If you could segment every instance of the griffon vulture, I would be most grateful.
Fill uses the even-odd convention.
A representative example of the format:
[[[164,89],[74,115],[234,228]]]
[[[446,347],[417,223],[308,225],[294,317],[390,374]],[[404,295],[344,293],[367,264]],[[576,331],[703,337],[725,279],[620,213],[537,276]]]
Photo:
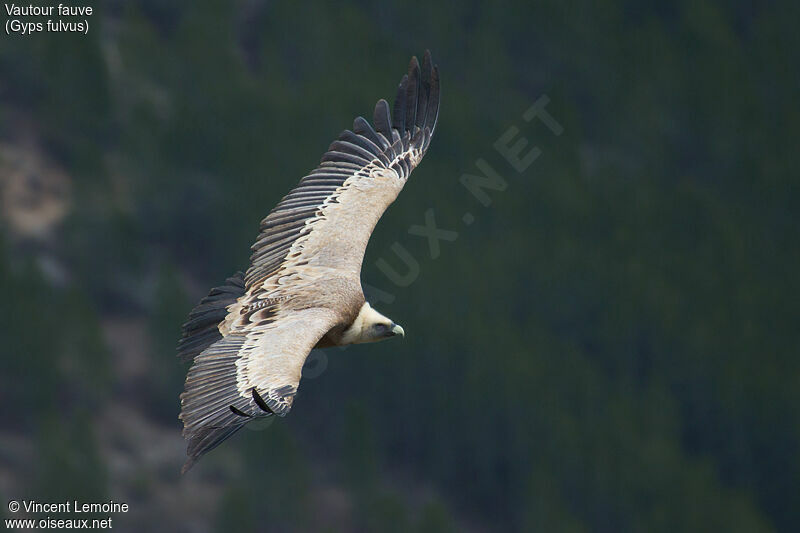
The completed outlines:
[[[437,67],[432,65],[429,51],[425,53],[421,67],[416,57],[411,60],[409,70],[400,82],[392,114],[386,100],[377,101],[372,126],[362,116],[355,119],[352,130],[345,130],[322,157],[320,165],[308,175],[262,220],[247,273],[233,275],[225,284],[210,291],[190,313],[177,350],[182,361],[192,361],[180,399],[188,457],[182,471],[188,470],[197,460],[256,417],[288,414],[297,392],[305,359],[312,348],[377,341],[405,333],[401,327],[369,306],[362,291],[360,271],[368,240],[379,218],[397,196],[427,150],[437,122],[439,106],[439,80]]]

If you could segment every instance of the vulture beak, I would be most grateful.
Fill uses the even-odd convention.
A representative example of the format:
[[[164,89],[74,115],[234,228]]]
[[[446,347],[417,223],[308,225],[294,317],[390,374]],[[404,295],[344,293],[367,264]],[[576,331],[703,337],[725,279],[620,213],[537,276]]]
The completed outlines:
[[[391,331],[394,336],[398,336],[404,337],[405,333],[404,334],[404,329],[399,325],[393,323]]]

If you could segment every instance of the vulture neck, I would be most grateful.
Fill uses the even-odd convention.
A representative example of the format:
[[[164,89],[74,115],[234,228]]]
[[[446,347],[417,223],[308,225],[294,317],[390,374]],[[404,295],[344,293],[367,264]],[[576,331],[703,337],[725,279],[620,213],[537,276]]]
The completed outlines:
[[[391,320],[372,308],[369,303],[365,302],[361,307],[358,313],[352,323],[342,328],[341,326],[334,328],[323,337],[314,348],[323,348],[333,346],[340,346],[363,343],[374,342],[382,339],[370,335],[370,328],[375,324],[379,323],[392,324]]]

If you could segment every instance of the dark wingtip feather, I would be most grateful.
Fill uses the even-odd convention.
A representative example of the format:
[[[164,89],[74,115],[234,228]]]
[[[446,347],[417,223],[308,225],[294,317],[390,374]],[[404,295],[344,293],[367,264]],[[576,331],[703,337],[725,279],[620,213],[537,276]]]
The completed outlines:
[[[426,49],[424,53],[423,58],[422,69],[423,81],[430,81],[430,75],[432,63],[432,58],[430,50]]]
[[[420,99],[420,66],[416,56],[413,56],[409,64],[408,81],[406,91],[406,113],[404,122],[406,129],[413,134],[419,109]]]
[[[440,83],[438,66],[434,65],[431,72],[430,91],[428,98],[429,98],[426,115],[424,123],[424,127],[429,128],[432,136],[435,130],[438,120],[440,97]]]
[[[409,79],[408,74],[404,75],[399,84],[393,109],[392,118],[392,127],[402,134],[405,130],[406,105],[407,89]]]
[[[415,124],[419,129],[424,129],[428,113],[428,107],[430,103],[431,73],[431,58],[430,51],[427,49],[423,57],[423,61],[420,73],[420,84],[418,110],[416,114],[416,119]]]
[[[391,141],[392,137],[391,132],[392,127],[391,122],[391,118],[389,104],[385,99],[381,99],[376,104],[374,112],[373,121],[376,131],[384,136],[387,140]]]
[[[354,133],[364,137],[373,143],[382,150],[388,149],[389,145],[387,139],[377,134],[377,133],[365,118],[359,116],[354,121],[353,129]]]
[[[438,118],[439,106],[439,77],[438,66],[433,63],[430,50],[426,50],[421,64],[415,55],[411,58],[407,75],[403,76],[398,87],[397,96],[392,109],[392,127],[399,133],[401,138],[407,131],[414,137],[418,127],[421,131],[428,128],[432,136]]]

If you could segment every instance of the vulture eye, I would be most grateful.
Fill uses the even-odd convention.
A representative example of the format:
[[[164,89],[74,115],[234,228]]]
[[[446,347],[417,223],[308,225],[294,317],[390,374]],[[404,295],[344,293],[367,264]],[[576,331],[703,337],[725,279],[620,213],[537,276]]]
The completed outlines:
[[[377,334],[383,334],[389,331],[389,326],[386,324],[378,323],[373,326],[374,329]]]

